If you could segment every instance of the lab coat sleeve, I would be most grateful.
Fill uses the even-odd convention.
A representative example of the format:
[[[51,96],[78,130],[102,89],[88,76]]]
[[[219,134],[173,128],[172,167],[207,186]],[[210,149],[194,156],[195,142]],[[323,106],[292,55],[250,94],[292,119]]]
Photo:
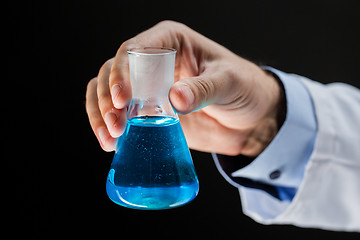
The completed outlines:
[[[320,228],[330,230],[353,231],[360,231],[360,91],[352,86],[340,83],[336,83],[325,85],[315,82],[305,78],[301,78],[304,83],[307,87],[313,99],[318,126],[318,131],[314,149],[305,170],[304,178],[295,196],[290,204],[284,212],[273,219],[269,219],[263,223],[291,224],[304,227]]]
[[[297,191],[294,199],[284,201],[275,197],[262,189],[233,184],[238,187],[240,194],[244,213],[260,223],[267,224],[291,224],[303,227],[321,228],[331,230],[354,231],[360,231],[360,120],[360,91],[353,87],[339,83],[324,85],[296,75],[289,74],[290,78],[295,77],[307,88],[312,100],[317,122],[317,131],[316,140],[304,170],[300,181],[295,182]],[[241,170],[231,176],[224,172],[217,159],[216,154],[212,154],[220,171],[230,183],[234,183],[234,177],[240,176]],[[257,180],[268,183],[269,180],[258,178]],[[281,142],[281,136],[276,136],[277,140]],[[251,173],[246,177],[252,177]]]

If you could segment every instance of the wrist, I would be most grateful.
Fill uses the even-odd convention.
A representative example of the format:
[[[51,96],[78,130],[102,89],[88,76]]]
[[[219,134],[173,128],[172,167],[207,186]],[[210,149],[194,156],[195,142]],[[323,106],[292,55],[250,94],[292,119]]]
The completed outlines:
[[[249,135],[247,145],[243,150],[243,155],[254,157],[258,156],[270,143],[276,135],[285,120],[286,116],[286,99],[284,87],[280,79],[275,75],[271,72],[266,72],[266,80],[263,81],[265,87],[263,90],[267,92],[269,97],[265,99],[264,104],[267,104],[267,110],[261,120],[249,131]]]

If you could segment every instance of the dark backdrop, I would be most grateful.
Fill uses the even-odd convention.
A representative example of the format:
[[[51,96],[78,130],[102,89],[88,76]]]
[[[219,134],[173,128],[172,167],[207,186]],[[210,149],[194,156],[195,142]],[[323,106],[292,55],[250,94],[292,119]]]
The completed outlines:
[[[218,238],[232,237],[245,238],[274,237],[278,238],[317,237],[350,239],[360,235],[286,226],[263,226],[243,215],[237,189],[228,184],[219,174],[209,154],[191,151],[200,182],[200,193],[192,203],[177,209],[162,211],[140,211],[127,209],[113,204],[108,198],[105,191],[105,182],[113,154],[102,152],[91,130],[85,110],[85,94],[87,82],[96,75],[102,64],[114,55],[122,42],[162,20],[170,19],[182,22],[240,55],[258,63],[270,65],[284,71],[296,73],[324,83],[340,81],[360,87],[359,70],[359,6],[356,1],[177,1],[160,2],[116,0],[118,1],[29,1],[21,3],[14,1],[5,8],[4,49],[7,53],[5,75],[2,86],[5,139],[6,143],[2,158],[9,168],[5,198],[9,200],[8,229],[19,234],[55,236],[59,235],[127,238],[131,236],[170,238],[210,236]]]

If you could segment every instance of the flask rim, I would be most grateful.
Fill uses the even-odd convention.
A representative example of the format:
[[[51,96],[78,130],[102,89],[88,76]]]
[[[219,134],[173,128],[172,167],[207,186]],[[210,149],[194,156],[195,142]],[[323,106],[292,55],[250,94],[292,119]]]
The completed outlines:
[[[166,55],[176,54],[176,49],[167,47],[136,47],[128,49],[127,48],[127,53],[130,55],[141,55],[143,56]]]

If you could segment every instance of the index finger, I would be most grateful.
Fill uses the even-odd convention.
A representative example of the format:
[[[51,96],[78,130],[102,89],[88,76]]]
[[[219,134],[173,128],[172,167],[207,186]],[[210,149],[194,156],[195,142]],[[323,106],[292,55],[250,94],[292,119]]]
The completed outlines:
[[[122,44],[117,53],[111,68],[109,80],[109,84],[110,92],[112,100],[114,107],[118,109],[122,109],[128,106],[131,100],[131,86],[129,72],[129,63],[127,53],[128,44],[126,43]]]

